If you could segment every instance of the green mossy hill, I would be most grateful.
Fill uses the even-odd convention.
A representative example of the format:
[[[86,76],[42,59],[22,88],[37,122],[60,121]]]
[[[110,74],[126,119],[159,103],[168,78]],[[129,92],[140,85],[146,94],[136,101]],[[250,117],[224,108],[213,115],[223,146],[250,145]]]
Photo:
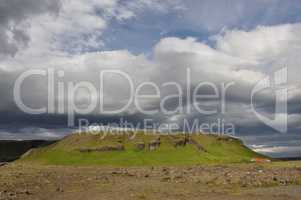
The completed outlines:
[[[33,150],[21,158],[18,162],[34,162],[49,165],[76,165],[80,166],[84,165],[89,166],[160,166],[171,166],[205,164],[216,164],[249,162],[253,157],[264,157],[247,148],[240,140],[224,136],[208,135],[191,135],[188,137],[182,134],[174,135],[156,135],[137,133],[135,138],[128,134],[118,135],[108,135],[105,137],[101,134],[74,134],[66,137],[60,141],[49,146]]]

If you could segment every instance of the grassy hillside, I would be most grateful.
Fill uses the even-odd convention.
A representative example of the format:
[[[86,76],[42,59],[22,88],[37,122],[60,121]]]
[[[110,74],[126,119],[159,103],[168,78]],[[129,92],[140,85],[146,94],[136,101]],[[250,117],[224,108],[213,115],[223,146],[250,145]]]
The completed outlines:
[[[80,134],[71,135],[56,143],[49,146],[34,150],[22,158],[19,162],[37,162],[42,164],[61,165],[93,165],[116,166],[125,166],[182,165],[200,164],[249,162],[251,158],[258,157],[262,157],[244,146],[241,141],[231,138],[222,137],[211,135],[194,135],[187,138],[183,135],[170,136],[164,135],[146,135],[141,133],[136,135],[135,139],[130,139],[129,135],[115,135],[106,136],[103,140],[102,135]]]

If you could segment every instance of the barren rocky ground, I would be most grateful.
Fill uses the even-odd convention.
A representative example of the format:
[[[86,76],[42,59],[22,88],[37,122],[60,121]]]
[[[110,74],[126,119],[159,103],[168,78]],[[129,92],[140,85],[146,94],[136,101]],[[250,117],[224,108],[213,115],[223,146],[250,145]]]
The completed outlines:
[[[0,167],[0,199],[46,199],[115,199],[207,199],[211,200],[244,199],[256,200],[261,199],[273,199],[280,200],[301,199],[301,166],[292,164],[288,165],[268,164],[261,165],[255,164],[244,164],[212,166],[174,167],[150,167],[128,168],[94,167],[46,166],[12,163],[7,165]]]

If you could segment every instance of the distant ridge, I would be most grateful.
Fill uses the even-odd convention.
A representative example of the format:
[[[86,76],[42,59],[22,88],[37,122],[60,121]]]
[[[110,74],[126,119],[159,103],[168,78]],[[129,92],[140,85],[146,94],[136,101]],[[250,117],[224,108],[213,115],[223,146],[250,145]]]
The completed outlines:
[[[278,158],[275,158],[275,159],[283,161],[301,161],[301,157],[282,157]]]
[[[30,149],[35,148],[46,146],[54,143],[58,141],[33,140],[0,140],[0,162],[8,162],[13,161],[19,158]]]

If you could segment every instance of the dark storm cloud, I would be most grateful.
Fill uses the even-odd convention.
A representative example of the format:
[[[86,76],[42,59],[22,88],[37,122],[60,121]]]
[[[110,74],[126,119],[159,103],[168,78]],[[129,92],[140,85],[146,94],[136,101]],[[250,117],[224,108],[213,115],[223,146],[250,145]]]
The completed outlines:
[[[301,151],[301,138],[300,134],[296,133],[294,134],[280,134],[268,135],[251,136],[242,137],[242,139],[244,139],[246,145],[263,154],[274,157],[300,157]]]
[[[288,112],[291,114],[301,114],[301,94],[294,96],[290,99],[289,98],[288,105]]]

